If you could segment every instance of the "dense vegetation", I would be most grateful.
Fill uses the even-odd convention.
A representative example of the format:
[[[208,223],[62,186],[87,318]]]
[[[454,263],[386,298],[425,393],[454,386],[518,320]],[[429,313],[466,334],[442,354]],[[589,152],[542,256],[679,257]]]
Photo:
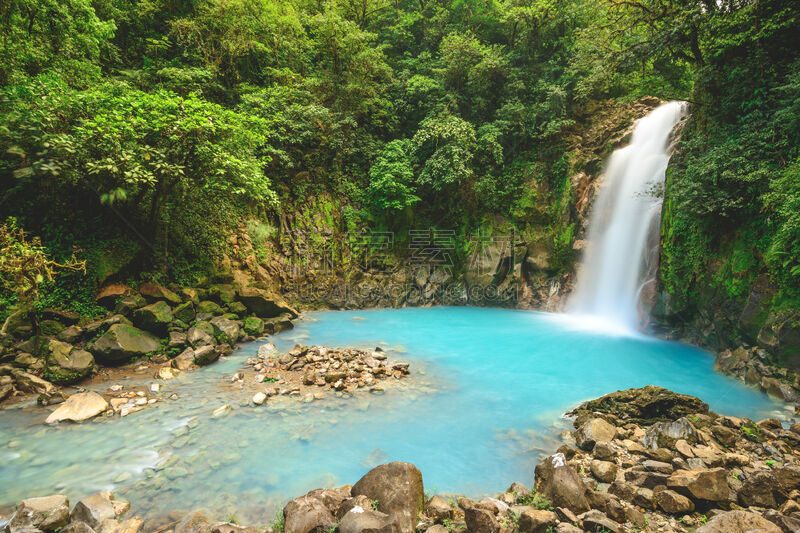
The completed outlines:
[[[501,218],[520,231],[533,226],[565,270],[571,268],[574,219],[567,140],[580,132],[586,109],[628,102],[642,95],[693,100],[694,121],[684,136],[684,151],[671,176],[665,234],[664,283],[686,310],[697,305],[699,285],[722,284],[735,297],[745,294],[758,273],[768,276],[787,300],[800,295],[800,151],[800,20],[793,0],[288,0],[8,0],[0,8],[0,211],[40,237],[57,260],[75,254],[88,260],[91,279],[54,287],[52,299],[90,305],[82,289],[114,275],[189,280],[213,268],[233,228],[254,227],[265,234],[288,212],[326,193],[335,200],[345,228],[403,229],[432,226],[454,228],[462,235]]]

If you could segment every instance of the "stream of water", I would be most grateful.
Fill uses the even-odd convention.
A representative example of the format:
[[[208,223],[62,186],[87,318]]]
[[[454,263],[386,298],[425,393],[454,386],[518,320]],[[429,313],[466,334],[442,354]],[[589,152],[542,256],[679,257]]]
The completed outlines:
[[[309,313],[294,330],[269,338],[283,351],[299,342],[332,346],[383,347],[391,359],[410,361],[413,375],[381,395],[362,393],[348,400],[332,396],[306,405],[293,397],[274,398],[258,408],[249,404],[250,392],[232,390],[229,379],[257,349],[260,343],[247,344],[227,359],[162,384],[161,402],[124,418],[115,417],[79,424],[43,425],[49,410],[27,405],[0,410],[0,506],[14,505],[20,498],[65,492],[73,502],[99,489],[110,489],[132,502],[135,512],[150,517],[173,510],[207,509],[208,514],[223,520],[233,513],[242,523],[267,524],[284,501],[316,487],[353,483],[371,467],[390,460],[412,461],[422,470],[426,486],[431,490],[479,496],[503,490],[515,479],[531,485],[535,462],[558,446],[557,433],[570,425],[561,415],[579,402],[619,389],[655,384],[700,397],[721,413],[757,418],[790,412],[758,391],[713,372],[711,355],[694,347],[632,335],[616,336],[586,330],[566,316],[515,310],[444,307]],[[212,419],[211,412],[227,402],[234,407],[228,415]],[[146,375],[120,384],[154,381]]]

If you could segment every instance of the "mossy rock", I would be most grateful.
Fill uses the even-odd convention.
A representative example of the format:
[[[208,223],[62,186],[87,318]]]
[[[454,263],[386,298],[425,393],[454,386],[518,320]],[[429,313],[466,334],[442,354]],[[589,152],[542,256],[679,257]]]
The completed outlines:
[[[248,311],[246,307],[242,302],[235,301],[228,304],[228,312],[234,314],[239,318],[243,317],[247,315]]]
[[[188,301],[176,307],[173,311],[173,316],[178,319],[186,323],[190,323],[194,320],[196,315],[194,305],[191,301]]]
[[[120,314],[125,316],[129,316],[136,309],[146,306],[147,302],[144,297],[138,294],[131,295],[121,298],[116,304],[114,308],[115,314]]]
[[[119,323],[113,325],[99,338],[93,343],[90,349],[98,362],[110,366],[123,364],[129,362],[132,358],[143,356],[161,349],[160,339],[151,334],[126,324]]]
[[[215,284],[208,288],[208,297],[222,304],[228,304],[236,300],[236,288],[231,284]]]
[[[143,284],[139,287],[139,291],[149,302],[153,302],[161,300],[164,300],[174,305],[180,304],[182,301],[180,297],[172,291],[156,283],[149,282]]]
[[[95,369],[95,360],[91,353],[85,350],[73,347],[71,344],[60,341],[54,339],[50,341],[48,346],[47,365],[45,368],[45,378],[54,383],[63,384],[73,383],[82,379],[90,374]]]
[[[259,318],[255,317],[249,317],[244,320],[243,330],[247,334],[256,337],[261,335],[264,331],[264,321]]]
[[[43,335],[50,336],[54,336],[58,335],[61,331],[65,329],[65,326],[56,320],[48,319],[50,320],[44,320],[40,322],[40,330]]]
[[[200,302],[197,307],[197,314],[205,314],[218,315],[222,313],[222,308],[215,302],[209,300],[205,300]]]
[[[264,290],[255,288],[248,287],[240,289],[239,294],[239,298],[249,311],[260,317],[269,318],[277,317],[283,315],[284,313],[289,314],[292,318],[296,318],[298,314],[282,297],[272,294]]]
[[[159,301],[155,303],[136,310],[133,314],[133,324],[137,327],[161,336],[166,335],[173,318],[172,308],[165,301]]]
[[[609,394],[597,399],[586,402],[568,414],[579,417],[589,413],[603,413],[612,415],[622,420],[644,425],[648,425],[655,422],[672,421],[695,414],[708,414],[709,406],[696,397],[676,393],[664,388],[649,385],[643,388],[634,388]]]
[[[194,327],[212,337],[214,337],[216,331],[214,327],[210,322],[206,321],[199,321],[194,324]]]

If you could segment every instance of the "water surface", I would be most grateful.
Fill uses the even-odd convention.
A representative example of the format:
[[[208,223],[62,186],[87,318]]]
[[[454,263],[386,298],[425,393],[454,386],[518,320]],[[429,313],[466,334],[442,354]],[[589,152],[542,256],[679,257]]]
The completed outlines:
[[[271,399],[265,406],[253,407],[248,402],[251,393],[230,388],[230,378],[258,348],[259,342],[246,345],[225,360],[162,384],[161,402],[143,412],[81,424],[49,427],[42,424],[49,411],[31,407],[0,410],[0,506],[12,504],[22,498],[63,491],[74,501],[96,490],[109,488],[131,501],[136,513],[152,517],[171,510],[206,509],[214,518],[225,519],[234,514],[243,523],[267,524],[283,502],[312,488],[353,483],[372,466],[395,459],[414,463],[422,470],[427,489],[478,496],[503,490],[513,481],[532,482],[533,467],[543,453],[552,452],[558,445],[557,433],[570,425],[560,415],[578,403],[615,390],[652,384],[699,396],[718,412],[757,419],[789,411],[782,405],[741,383],[715,373],[711,355],[697,348],[648,338],[612,335],[585,329],[560,315],[514,310],[442,307],[309,313],[293,330],[270,338],[282,351],[296,344],[384,348],[392,360],[411,361],[412,378],[378,396],[363,392],[348,400],[331,395],[307,405],[294,398]],[[211,418],[212,411],[227,402],[234,407],[226,417]]]

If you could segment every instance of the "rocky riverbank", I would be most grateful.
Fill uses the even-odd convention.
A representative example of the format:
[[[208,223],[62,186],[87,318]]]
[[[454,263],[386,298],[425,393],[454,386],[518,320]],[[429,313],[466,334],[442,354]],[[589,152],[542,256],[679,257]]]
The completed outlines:
[[[650,386],[618,392],[585,403],[568,414],[573,417],[575,430],[563,433],[564,444],[537,465],[530,478],[511,484],[506,492],[477,500],[453,495],[431,495],[424,492],[422,473],[409,463],[391,463],[376,467],[351,486],[314,490],[289,502],[270,526],[251,527],[214,523],[201,512],[178,516],[166,516],[146,522],[110,514],[112,498],[105,492],[86,499],[103,500],[107,516],[100,520],[85,517],[83,501],[69,514],[63,496],[21,501],[5,529],[11,533],[49,531],[134,533],[145,532],[280,533],[414,533],[548,533],[657,531],[662,532],[731,533],[741,532],[786,533],[800,530],[800,423],[785,429],[778,419],[756,421],[715,414],[699,399]],[[58,510],[43,509],[49,504]]]
[[[97,303],[109,308],[105,318],[94,320],[64,312],[46,311],[36,330],[29,320],[18,317],[6,324],[7,333],[0,340],[0,402],[17,400],[38,394],[40,404],[48,405],[62,402],[67,398],[59,387],[78,384],[107,369],[145,362],[170,368],[159,369],[160,377],[167,379],[178,372],[213,363],[221,356],[230,354],[238,343],[290,329],[298,313],[281,298],[261,289],[230,284],[218,284],[200,288],[167,288],[154,283],[144,283],[136,290],[123,285],[108,285],[97,296]]]

